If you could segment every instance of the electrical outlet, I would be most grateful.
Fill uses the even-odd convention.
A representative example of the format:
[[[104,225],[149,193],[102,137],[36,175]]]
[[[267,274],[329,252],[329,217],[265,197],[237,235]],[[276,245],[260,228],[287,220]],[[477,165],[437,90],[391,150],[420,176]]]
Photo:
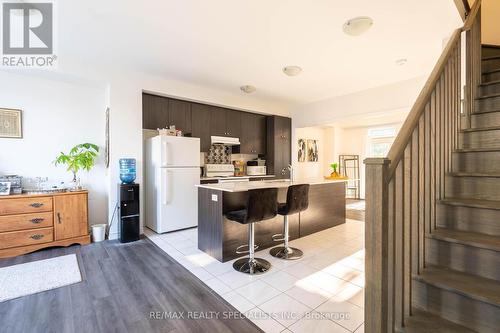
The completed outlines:
[[[216,194],[212,194],[212,201],[217,202],[218,200],[218,195]]]

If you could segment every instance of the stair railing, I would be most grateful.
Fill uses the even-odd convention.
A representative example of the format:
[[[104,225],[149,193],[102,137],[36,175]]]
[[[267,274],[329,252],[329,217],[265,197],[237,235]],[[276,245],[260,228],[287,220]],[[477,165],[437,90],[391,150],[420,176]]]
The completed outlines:
[[[462,27],[454,32],[408,116],[386,158],[366,158],[366,223],[365,246],[366,250],[365,269],[366,278],[365,289],[365,330],[369,333],[388,333],[399,331],[412,313],[412,276],[420,273],[425,266],[425,236],[436,228],[436,202],[445,196],[445,175],[452,170],[452,151],[458,147],[459,130],[464,126],[470,126],[470,113],[474,108],[474,97],[481,78],[481,50],[480,31],[481,17],[480,13],[481,1],[477,0]],[[462,108],[462,57],[466,60],[465,104]],[[466,52],[462,55],[462,32],[465,36]]]

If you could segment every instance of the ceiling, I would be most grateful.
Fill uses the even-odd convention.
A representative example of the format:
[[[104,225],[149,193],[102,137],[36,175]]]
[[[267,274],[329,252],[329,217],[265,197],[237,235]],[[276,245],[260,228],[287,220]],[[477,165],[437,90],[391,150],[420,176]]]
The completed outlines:
[[[69,64],[76,59],[85,66],[133,70],[230,92],[240,93],[239,86],[249,84],[258,87],[252,97],[272,100],[289,105],[303,104],[428,74],[442,50],[443,40],[462,23],[452,0],[313,0],[254,0],[250,1],[230,0],[143,0],[139,1],[125,0],[65,0],[57,2],[58,18],[58,56],[60,68],[70,71]],[[371,16],[375,25],[364,35],[357,37],[346,36],[342,31],[342,25],[348,19],[357,16]],[[304,72],[296,77],[287,77],[280,71],[284,65],[300,65]],[[396,66],[395,60],[406,57],[409,61],[403,66]]]

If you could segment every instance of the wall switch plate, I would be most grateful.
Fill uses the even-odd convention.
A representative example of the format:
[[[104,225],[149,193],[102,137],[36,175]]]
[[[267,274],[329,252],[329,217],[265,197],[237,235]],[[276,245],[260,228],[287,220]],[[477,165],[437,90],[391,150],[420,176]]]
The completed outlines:
[[[212,201],[217,202],[218,200],[218,195],[216,194],[212,194]]]

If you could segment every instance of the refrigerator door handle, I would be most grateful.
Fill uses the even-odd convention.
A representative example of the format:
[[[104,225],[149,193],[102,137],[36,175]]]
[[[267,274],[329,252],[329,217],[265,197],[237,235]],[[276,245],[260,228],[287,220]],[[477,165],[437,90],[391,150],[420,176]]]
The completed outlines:
[[[166,205],[170,204],[171,202],[171,198],[172,184],[171,177],[172,171],[168,170],[164,170],[165,172],[166,178],[165,176],[166,181],[166,185],[165,187],[163,204]]]
[[[168,196],[168,177],[167,170],[163,169],[160,171],[163,173],[162,178],[165,182],[164,186],[164,190],[162,192],[162,203],[163,205],[167,205],[168,203],[167,194]]]
[[[162,155],[162,167],[170,166],[171,164],[169,161],[169,144],[166,140],[162,140],[161,142],[162,152],[161,157]]]

